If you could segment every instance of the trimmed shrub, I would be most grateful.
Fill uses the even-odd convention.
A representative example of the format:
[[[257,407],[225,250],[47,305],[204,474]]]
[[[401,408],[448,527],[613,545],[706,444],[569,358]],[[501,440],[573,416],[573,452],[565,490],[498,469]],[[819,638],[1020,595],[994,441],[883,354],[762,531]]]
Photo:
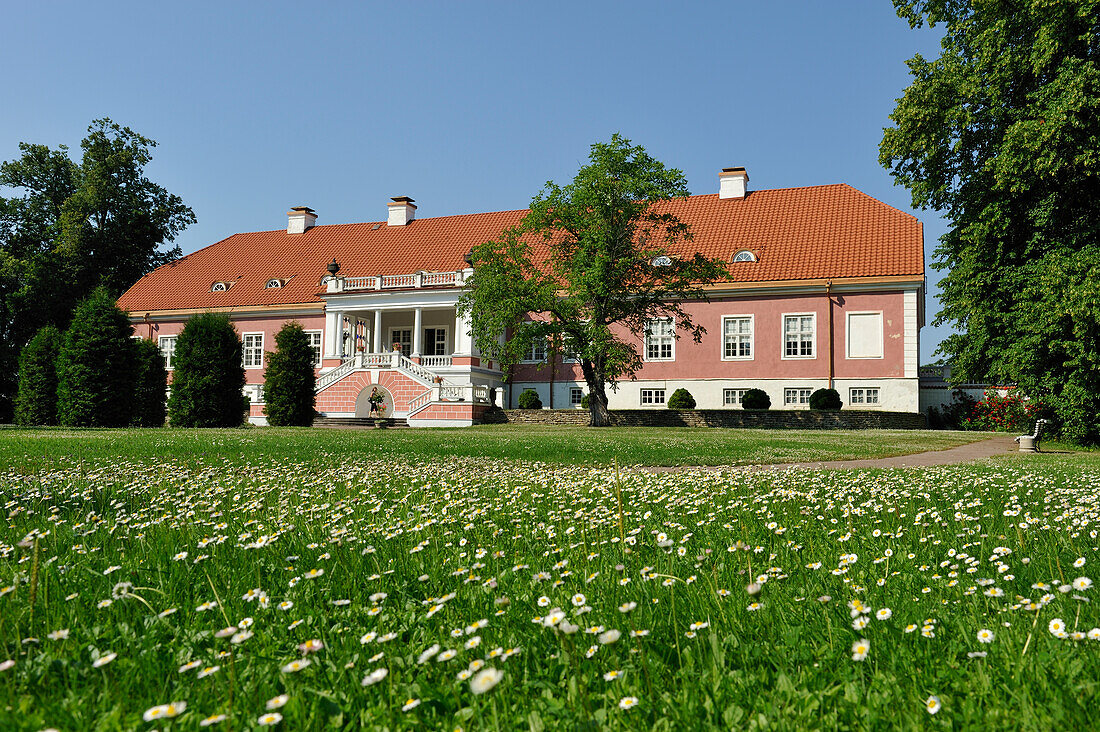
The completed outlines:
[[[19,358],[18,389],[15,404],[15,422],[22,425],[54,425],[58,424],[57,393],[58,389],[57,360],[63,335],[56,327],[49,325],[42,328],[24,348]]]
[[[136,340],[136,372],[134,386],[135,390],[133,424],[140,427],[164,427],[166,419],[166,400],[167,372],[165,368],[163,355],[155,342],[148,339]]]
[[[266,406],[263,410],[272,426],[311,426],[315,413],[315,356],[308,337],[300,323],[292,322],[286,324],[275,336],[277,350],[269,355],[267,367],[264,374],[265,382],[264,391]]]
[[[678,388],[672,394],[667,401],[667,408],[677,410],[689,410],[696,408],[696,401],[689,391],[683,388]]]
[[[173,363],[174,369],[171,394],[168,403],[169,421],[175,427],[239,427],[244,420],[242,393],[246,381],[242,358],[242,341],[227,316],[213,313],[201,313],[189,319],[177,340]]]
[[[590,402],[588,394],[583,394],[580,403],[580,407],[586,410],[590,408]]]
[[[537,393],[534,389],[528,388],[521,393],[518,399],[518,407],[521,409],[542,409],[543,405]]]
[[[842,409],[842,404],[839,393],[834,389],[823,388],[816,390],[810,395],[809,406],[811,410],[834,411]]]
[[[747,390],[742,397],[741,405],[743,409],[756,410],[765,410],[770,409],[771,403],[769,395],[765,391],[755,388]]]
[[[134,411],[134,380],[136,368],[135,347],[131,337],[132,328],[127,316],[105,289],[100,288],[78,305],[63,339],[58,358],[58,418],[61,425],[81,427],[121,427],[129,425]]]

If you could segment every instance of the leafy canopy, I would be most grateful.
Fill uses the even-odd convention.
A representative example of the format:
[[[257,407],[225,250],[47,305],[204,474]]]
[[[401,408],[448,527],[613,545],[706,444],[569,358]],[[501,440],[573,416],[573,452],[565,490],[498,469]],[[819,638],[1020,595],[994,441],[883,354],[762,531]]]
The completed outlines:
[[[706,297],[700,286],[728,276],[724,263],[698,255],[682,256],[692,238],[690,228],[660,203],[689,195],[682,171],[668,168],[617,133],[609,142],[592,144],[588,164],[582,167],[569,185],[561,186],[549,181],[533,200],[523,220],[494,239],[472,248],[474,273],[458,308],[473,315],[473,336],[480,350],[507,367],[523,359],[532,344],[550,343],[551,352],[566,353],[579,361],[589,388],[593,424],[607,424],[605,385],[633,375],[643,362],[636,346],[652,318],[671,318],[678,329],[698,341],[706,330],[694,323],[683,304]],[[658,257],[669,258],[664,267],[653,264]]]
[[[1100,304],[1095,275],[1100,266],[1100,111],[1100,0],[965,2],[961,0],[894,0],[897,11],[913,25],[944,24],[941,56],[930,60],[919,55],[907,62],[913,79],[895,108],[880,147],[880,161],[912,194],[914,206],[941,211],[951,225],[935,251],[934,266],[948,271],[942,282],[941,309],[935,323],[954,325],[959,332],[946,340],[939,350],[951,359],[956,379],[1016,382],[1026,393],[1052,403],[1068,437],[1085,441],[1100,440]]]

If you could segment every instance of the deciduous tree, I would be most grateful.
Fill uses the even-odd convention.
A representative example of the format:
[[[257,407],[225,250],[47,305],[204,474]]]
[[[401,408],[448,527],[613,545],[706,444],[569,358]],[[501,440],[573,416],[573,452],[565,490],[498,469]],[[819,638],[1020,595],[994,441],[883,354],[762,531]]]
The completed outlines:
[[[912,194],[914,206],[941,211],[951,225],[935,252],[935,267],[948,271],[941,284],[941,310],[935,323],[955,325],[960,333],[945,340],[940,351],[952,358],[952,378],[959,381],[1015,382],[1029,395],[1054,405],[1066,436],[1084,442],[1100,441],[1100,308],[1096,273],[1100,264],[1100,101],[1100,0],[965,2],[958,0],[894,0],[898,13],[916,27],[926,23],[945,27],[940,57],[930,60],[918,55],[908,62],[913,81],[898,101],[880,147],[880,161]]]
[[[609,425],[607,388],[615,389],[616,379],[632,377],[642,363],[636,346],[653,318],[673,318],[678,332],[699,341],[706,330],[694,322],[683,304],[706,297],[701,286],[728,276],[724,263],[698,255],[683,256],[683,243],[691,240],[690,228],[660,204],[689,194],[682,171],[667,167],[616,133],[609,142],[592,144],[588,162],[565,187],[549,182],[534,199],[520,224],[503,232],[500,237],[473,248],[471,255],[474,272],[458,308],[472,314],[474,340],[482,351],[506,367],[521,360],[533,343],[551,343],[553,350],[577,358],[587,385],[592,426]]]

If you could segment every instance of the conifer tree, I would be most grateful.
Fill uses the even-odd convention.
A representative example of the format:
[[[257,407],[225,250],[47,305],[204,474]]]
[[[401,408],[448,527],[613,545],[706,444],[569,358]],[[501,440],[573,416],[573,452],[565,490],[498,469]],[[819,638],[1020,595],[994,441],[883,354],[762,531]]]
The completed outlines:
[[[136,342],[136,375],[134,384],[135,392],[133,425],[143,427],[163,427],[166,419],[166,401],[167,373],[160,349],[153,340],[143,339]]]
[[[121,427],[129,424],[133,411],[133,389],[136,360],[131,326],[126,313],[119,309],[106,289],[98,288],[91,296],[78,305],[63,339],[58,358],[58,414],[61,425],[83,427]]]
[[[18,390],[15,407],[16,423],[23,425],[56,425],[58,421],[57,406],[57,359],[63,334],[55,327],[50,325],[40,329],[34,337],[24,348],[20,356]]]
[[[315,355],[307,335],[300,324],[292,321],[287,323],[275,336],[277,350],[269,355],[268,364],[264,377],[265,410],[269,423],[274,426],[311,426],[315,413]]]
[[[226,314],[204,313],[191,317],[178,337],[173,359],[174,372],[168,404],[169,420],[173,427],[238,427],[244,419],[243,394],[245,379],[242,357],[242,341]]]

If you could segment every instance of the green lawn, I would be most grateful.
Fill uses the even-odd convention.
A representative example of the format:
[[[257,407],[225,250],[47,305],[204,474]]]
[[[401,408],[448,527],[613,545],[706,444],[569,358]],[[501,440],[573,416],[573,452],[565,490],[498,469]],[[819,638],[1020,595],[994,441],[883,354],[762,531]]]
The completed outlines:
[[[863,729],[936,727],[1045,730],[1093,728],[1100,692],[1100,603],[1097,592],[1100,453],[1062,452],[922,470],[653,473],[490,459],[493,450],[515,458],[556,434],[574,460],[590,445],[606,466],[609,456],[688,453],[697,463],[714,447],[787,459],[792,451],[862,456],[904,439],[960,438],[945,433],[729,433],[682,430],[573,431],[487,428],[439,432],[179,431],[0,431],[0,497],[7,521],[0,529],[0,729],[190,730],[433,729]]]
[[[608,466],[616,461],[623,466],[740,465],[870,458],[944,449],[989,437],[986,433],[931,431],[883,430],[852,431],[784,430],[735,430],[704,428],[614,428],[596,429],[581,427],[490,425],[469,428],[361,430],[262,428],[234,430],[46,430],[0,429],[0,464],[20,464],[29,469],[64,459],[76,461],[114,457],[140,459],[168,454],[183,460],[227,459],[233,461],[271,454],[297,461],[335,461],[350,457],[397,460],[472,457],[544,462],[550,464]]]

